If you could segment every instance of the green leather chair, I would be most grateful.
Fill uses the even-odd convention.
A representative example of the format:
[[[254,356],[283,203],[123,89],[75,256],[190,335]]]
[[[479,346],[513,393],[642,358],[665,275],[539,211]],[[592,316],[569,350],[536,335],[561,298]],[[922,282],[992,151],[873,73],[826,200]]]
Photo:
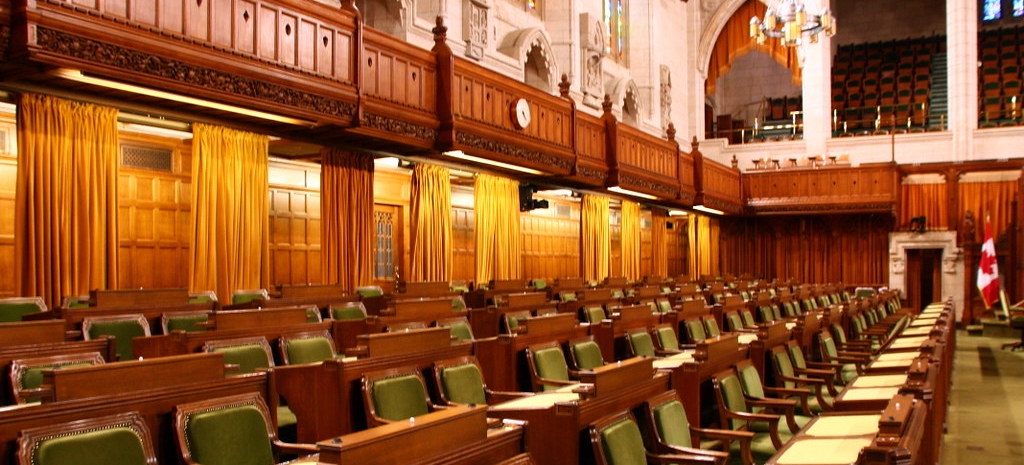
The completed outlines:
[[[659,313],[669,313],[674,311],[671,301],[667,298],[657,298],[656,301]]]
[[[245,304],[257,300],[269,300],[269,292],[265,289],[253,289],[251,290],[236,290],[232,295],[232,305]]]
[[[448,318],[435,321],[436,326],[449,328],[454,342],[457,343],[465,341],[473,341],[475,338],[470,323],[466,317],[458,317],[454,318]]]
[[[670,390],[648,399],[642,404],[639,418],[642,432],[645,436],[648,450],[659,453],[681,453],[707,456],[717,462],[727,460],[730,454],[719,449],[727,451],[735,440],[741,456],[744,460],[744,465],[752,465],[752,458],[750,454],[750,442],[755,434],[750,432],[700,428],[691,425],[683,405],[678,399],[676,391]]]
[[[18,464],[25,465],[156,465],[157,461],[149,430],[141,416],[135,412],[119,414],[21,430],[18,441]]]
[[[365,319],[367,316],[367,312],[363,303],[358,301],[341,304],[331,305],[329,308],[329,313],[334,320],[354,320]]]
[[[627,346],[629,347],[631,356],[635,357],[639,356],[644,357],[656,357],[656,350],[651,336],[645,327],[626,331]]]
[[[282,335],[279,340],[280,355],[282,362],[286,365],[293,365],[320,362],[324,360],[336,357],[337,353],[330,333],[325,330]]]
[[[742,385],[734,370],[730,369],[713,375],[712,382],[715,392],[716,400],[723,429],[739,431],[748,431],[754,433],[750,443],[750,450],[755,462],[762,463],[776,453],[793,436],[788,432],[779,431],[780,415],[760,412],[756,413],[752,411],[752,406],[744,395]]]
[[[356,294],[357,294],[363,298],[382,297],[384,293],[383,289],[379,286],[362,286],[355,289]]]
[[[664,454],[657,454],[650,452],[645,448],[643,436],[637,424],[628,412],[622,412],[605,417],[594,422],[590,427],[590,435],[595,463],[599,465],[642,465],[662,463],[683,464],[689,465],[702,464],[710,465],[724,463],[724,458],[711,456],[703,454],[698,455],[682,453]]]
[[[607,316],[603,307],[599,305],[593,305],[591,306],[587,306],[583,308],[584,322],[592,324],[600,324]]]
[[[61,308],[81,308],[90,306],[90,295],[76,295],[74,296],[63,296],[61,304]]]
[[[39,313],[47,311],[47,306],[41,297],[13,297],[11,298],[4,298],[0,299],[0,322],[21,322],[24,315]]]
[[[710,338],[717,337],[721,335],[721,331],[718,325],[717,320],[713,317],[705,317],[701,319],[704,326],[707,337]]]
[[[687,332],[688,343],[692,345],[706,340],[708,336],[706,332],[704,324],[700,318],[692,318],[684,321],[684,326]]]
[[[751,406],[751,413],[775,413],[783,416],[787,423],[790,433],[795,434],[807,424],[812,418],[808,416],[796,414],[797,405],[806,405],[809,392],[805,390],[783,388],[779,387],[765,387],[761,380],[760,373],[750,360],[744,360],[734,365],[742,386],[744,395]],[[787,397],[798,397],[800,400],[792,400]]]
[[[429,413],[437,408],[430,401],[422,375],[416,366],[405,367],[364,373],[362,380],[362,390],[366,412],[367,423],[371,426],[375,426],[404,420]]]
[[[859,353],[839,352],[828,330],[824,330],[819,333],[818,342],[819,354],[823,362],[837,368],[841,382],[845,384],[850,382],[858,376],[863,373],[864,367],[869,361],[869,354]]]
[[[502,312],[502,329],[507,334],[513,334],[519,331],[520,322],[531,317],[531,313],[528,311],[514,311],[510,312]]]
[[[476,358],[472,356],[464,356],[455,358],[437,361],[433,365],[433,372],[434,378],[441,403],[447,405],[464,404],[491,405],[526,396],[532,395],[532,393],[491,391],[486,385],[484,381],[481,368]]]
[[[241,376],[263,370],[269,370],[275,366],[270,346],[266,338],[262,336],[225,339],[207,341],[202,348],[202,352],[215,352],[223,354],[225,364],[231,367],[230,376]],[[294,439],[296,435],[297,417],[289,407],[278,403],[276,407],[278,434],[289,439]]]
[[[161,325],[163,334],[169,334],[174,331],[197,332],[208,331],[207,327],[203,326],[209,319],[210,312],[204,311],[198,311],[196,312],[178,312],[164,313],[161,317]]]
[[[752,314],[748,309],[744,309],[739,312],[742,321],[745,328],[756,328],[757,324]]]
[[[655,338],[652,340],[656,343],[655,354],[664,356],[679,353],[684,349],[680,344],[674,328],[671,323],[658,324],[654,329]]]
[[[202,291],[194,293],[190,293],[188,296],[188,303],[192,304],[196,304],[211,303],[216,304],[218,301],[218,299],[215,292],[211,290],[206,291]]]
[[[568,341],[569,354],[573,370],[577,371],[592,370],[605,364],[600,347],[594,340],[592,336],[576,339]]]
[[[801,410],[804,415],[813,415],[832,410],[833,398],[826,389],[826,382],[819,378],[812,378],[797,375],[786,346],[779,345],[771,348],[771,357],[776,387],[791,389],[801,389],[807,391],[810,395],[799,396]]]
[[[805,359],[803,351],[798,342],[790,340],[786,344],[786,349],[789,354],[795,373],[800,376],[825,380],[825,386],[830,396],[836,396],[843,386],[838,380],[838,376],[837,372],[832,365],[815,362],[809,362]]]
[[[47,393],[40,390],[43,379],[43,371],[79,366],[89,366],[105,363],[102,355],[98,352],[86,352],[88,353],[69,354],[11,360],[9,373],[13,399],[17,404],[34,403],[39,402]]]
[[[467,305],[463,296],[459,295],[452,298],[452,303],[451,307],[453,312],[461,312],[467,309]]]
[[[316,451],[315,445],[287,444],[279,441],[267,406],[258,393],[248,393],[178,405],[174,410],[174,429],[182,459],[187,465],[274,465],[278,461],[277,453],[309,455]],[[315,462],[315,458],[303,457],[298,462]]]
[[[536,392],[549,391],[558,389],[575,383],[570,380],[568,366],[561,346],[556,342],[549,342],[527,346],[526,354],[531,376],[532,389]]]
[[[559,295],[559,301],[564,302],[574,302],[578,299],[576,291],[566,291],[564,292],[559,292],[558,297]]]
[[[116,352],[120,361],[135,360],[132,342],[133,337],[151,336],[150,325],[143,314],[127,314],[125,315],[88,318],[84,318],[82,322],[83,338],[87,340],[95,339],[101,336],[112,336],[115,340]]]

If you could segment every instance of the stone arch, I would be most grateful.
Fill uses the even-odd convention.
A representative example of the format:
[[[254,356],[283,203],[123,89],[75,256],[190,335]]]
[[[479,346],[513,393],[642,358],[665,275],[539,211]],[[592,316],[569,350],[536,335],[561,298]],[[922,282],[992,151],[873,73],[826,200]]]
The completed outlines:
[[[356,5],[360,12],[365,25],[375,28],[394,37],[405,39],[410,21],[409,12],[414,10],[412,0],[357,0]]]
[[[546,33],[539,28],[526,28],[514,31],[506,35],[500,46],[499,51],[517,60],[524,67],[524,80],[529,84],[550,93],[556,88],[558,71],[555,56],[549,39]]]
[[[621,111],[621,121],[634,126],[638,126],[644,109],[639,88],[635,81],[631,78],[626,77],[618,79],[610,83],[608,93],[614,106],[619,106]]]

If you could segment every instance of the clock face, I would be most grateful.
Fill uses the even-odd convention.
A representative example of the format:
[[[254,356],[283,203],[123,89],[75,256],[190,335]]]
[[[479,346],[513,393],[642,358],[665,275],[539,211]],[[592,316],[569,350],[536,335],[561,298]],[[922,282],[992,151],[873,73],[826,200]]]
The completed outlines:
[[[530,124],[532,116],[529,104],[527,100],[523,98],[519,98],[513,102],[511,108],[513,124],[519,129],[524,129]]]

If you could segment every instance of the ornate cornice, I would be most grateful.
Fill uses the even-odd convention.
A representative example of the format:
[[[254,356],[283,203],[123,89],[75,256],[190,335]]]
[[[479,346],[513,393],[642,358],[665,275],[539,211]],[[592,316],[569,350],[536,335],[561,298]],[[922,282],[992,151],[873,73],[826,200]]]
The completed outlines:
[[[603,184],[608,179],[608,173],[605,171],[583,165],[577,164],[575,172],[575,175],[584,178],[595,180]]]
[[[176,60],[158,56],[40,26],[37,29],[37,45],[48,52],[151,76],[172,80],[186,84],[219,92],[272,103],[276,106],[289,106],[341,118],[353,118],[356,110],[355,104],[254,79],[202,67]]]
[[[880,212],[886,212],[893,210],[893,203],[887,202],[865,203],[835,204],[819,204],[815,205],[811,204],[789,205],[757,205],[751,202],[747,204],[757,213],[780,212],[833,212],[854,211],[865,212],[869,211]]]
[[[562,158],[535,150],[531,150],[518,146],[485,138],[474,134],[461,131],[456,131],[456,140],[458,144],[476,148],[508,156],[514,158],[526,161],[535,166],[553,166],[567,172],[571,170],[574,162],[570,159]]]
[[[675,198],[679,192],[679,187],[663,183],[652,181],[625,173],[620,172],[619,177],[620,184],[624,184],[638,187],[644,191],[660,193],[670,198]]]
[[[405,121],[370,113],[364,113],[364,120],[365,126],[395,134],[412,137],[426,141],[433,142],[437,137],[437,130]]]
[[[742,211],[742,205],[713,197],[710,197],[705,194],[703,198],[703,205],[716,209],[728,212],[737,212]]]

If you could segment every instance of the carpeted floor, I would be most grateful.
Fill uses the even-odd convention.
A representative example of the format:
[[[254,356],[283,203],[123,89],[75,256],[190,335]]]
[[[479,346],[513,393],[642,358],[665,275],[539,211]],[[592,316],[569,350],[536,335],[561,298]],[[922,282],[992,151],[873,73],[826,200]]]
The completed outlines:
[[[941,465],[1024,465],[1024,351],[1001,350],[1001,345],[1015,339],[972,336],[960,330],[957,336],[958,341],[955,358],[950,407],[941,460]]]

